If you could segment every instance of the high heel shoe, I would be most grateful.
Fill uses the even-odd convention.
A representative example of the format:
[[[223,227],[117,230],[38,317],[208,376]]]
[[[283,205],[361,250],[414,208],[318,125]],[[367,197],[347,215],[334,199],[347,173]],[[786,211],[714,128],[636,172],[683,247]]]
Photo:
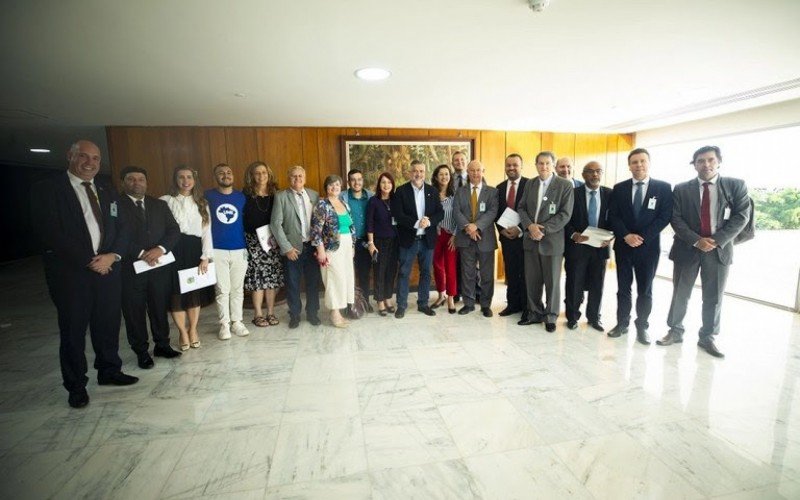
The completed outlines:
[[[190,348],[190,344],[186,343],[187,344],[180,344],[180,350],[182,351],[186,351]]]
[[[440,307],[445,303],[447,299],[446,297],[442,297],[442,298],[438,300],[432,305],[431,304],[431,309],[436,309]]]

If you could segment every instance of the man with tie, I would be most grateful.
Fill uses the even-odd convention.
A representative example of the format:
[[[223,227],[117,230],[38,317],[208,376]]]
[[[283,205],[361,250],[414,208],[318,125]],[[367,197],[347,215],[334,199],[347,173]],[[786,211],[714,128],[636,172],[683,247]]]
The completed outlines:
[[[304,278],[306,295],[306,318],[314,327],[321,324],[318,314],[319,308],[319,285],[321,278],[320,270],[310,238],[311,217],[314,205],[319,201],[318,192],[305,187],[305,169],[299,165],[290,168],[288,174],[290,187],[276,194],[270,225],[271,230],[285,258],[284,264],[287,292],[287,299],[290,316],[289,328],[293,329],[299,326],[302,307],[300,295],[300,279]]]
[[[572,159],[568,157],[563,157],[558,159],[556,163],[556,174],[560,177],[569,181],[573,186],[575,188],[582,186],[583,182],[573,177],[573,168]]]
[[[180,238],[180,228],[165,201],[147,195],[147,173],[145,169],[137,166],[128,166],[122,169],[120,176],[124,193],[119,202],[121,211],[129,231],[129,245],[124,258],[122,276],[122,310],[129,344],[137,356],[138,367],[145,369],[153,368],[154,362],[149,353],[147,322],[148,317],[154,345],[154,356],[168,358],[180,356],[180,352],[172,349],[169,342],[168,306],[172,292],[173,263],[138,273],[134,270],[134,262],[141,260],[151,267],[156,265],[161,257],[172,250]]]
[[[466,168],[468,159],[465,153],[461,151],[456,151],[452,156],[453,178],[454,188],[457,190],[468,183],[467,171]]]
[[[498,209],[498,199],[496,189],[487,185],[483,179],[484,168],[480,161],[474,160],[467,165],[468,184],[458,189],[454,197],[453,215],[456,223],[455,244],[460,254],[461,273],[463,286],[462,291],[464,306],[459,310],[459,314],[463,315],[474,311],[476,302],[475,285],[477,274],[480,273],[481,292],[480,303],[483,316],[492,317],[491,304],[494,286],[494,254],[497,244],[494,228],[494,222]]]
[[[694,152],[692,163],[698,175],[695,179],[677,185],[673,192],[674,203],[671,221],[675,234],[669,258],[674,261],[673,274],[673,294],[667,320],[670,332],[656,344],[664,346],[682,342],[684,330],[683,321],[697,275],[701,274],[702,294],[702,326],[699,331],[698,346],[714,357],[725,358],[714,343],[714,337],[719,334],[721,305],[725,285],[733,254],[733,241],[746,225],[752,214],[747,188],[743,180],[732,178],[721,178],[718,173],[722,160],[720,148],[713,146],[705,146]]]
[[[434,316],[435,312],[428,304],[433,253],[437,237],[436,228],[443,218],[444,213],[438,194],[434,188],[425,182],[426,167],[424,163],[414,159],[411,163],[411,180],[398,188],[391,200],[391,213],[397,225],[399,254],[399,269],[397,289],[397,308],[395,312],[395,318],[403,318],[408,305],[409,280],[414,258],[418,261],[419,273],[417,307],[419,312],[429,316]]]
[[[90,402],[86,387],[88,381],[85,351],[85,336],[88,327],[95,356],[94,366],[98,372],[98,385],[131,385],[139,379],[121,372],[122,362],[118,354],[120,318],[121,276],[120,262],[127,249],[127,231],[119,216],[118,202],[113,192],[95,184],[94,179],[100,168],[101,154],[97,145],[89,141],[81,140],[73,144],[67,154],[68,172],[37,184],[32,193],[32,213],[34,225],[43,243],[48,264],[50,293],[57,308],[60,334],[60,358],[63,384],[69,393],[68,402],[71,407],[78,408],[85,407]]]
[[[600,248],[587,245],[588,237],[581,234],[589,227],[609,229],[606,216],[608,209],[611,189],[600,185],[603,172],[601,165],[595,161],[591,161],[584,166],[582,174],[586,184],[574,189],[574,202],[572,216],[565,228],[565,269],[566,273],[565,296],[567,327],[572,330],[576,329],[581,315],[580,309],[584,296],[584,291],[588,291],[586,314],[589,325],[600,332],[604,331],[600,318],[600,311],[606,267],[609,256],[609,242],[604,242]]]
[[[521,226],[502,227],[498,224],[499,239],[501,244],[506,284],[506,297],[507,305],[499,314],[502,318],[519,312],[525,313],[527,309],[527,295],[524,277],[524,259],[523,242],[524,230]],[[519,154],[513,153],[505,158],[505,169],[506,179],[497,186],[498,198],[498,209],[495,221],[497,221],[506,209],[517,211],[517,207],[522,197],[528,179],[522,176],[523,160]]]
[[[632,303],[631,287],[635,276],[637,285],[636,316],[637,342],[649,346],[648,321],[652,306],[652,286],[660,255],[660,234],[669,222],[672,214],[673,201],[670,184],[649,177],[650,155],[645,148],[636,148],[628,154],[628,164],[633,178],[615,185],[609,200],[608,220],[615,236],[614,245],[618,287],[617,298],[617,325],[608,332],[609,337],[615,338],[628,332]]]
[[[519,205],[518,210],[522,225],[526,230],[523,241],[525,276],[528,306],[527,317],[518,322],[518,326],[544,322],[547,332],[555,332],[560,303],[560,278],[564,248],[564,228],[570,219],[573,207],[573,188],[571,183],[553,173],[555,158],[553,152],[543,151],[536,156],[536,166],[539,178],[529,180]],[[544,287],[546,301],[542,302],[542,291]]]

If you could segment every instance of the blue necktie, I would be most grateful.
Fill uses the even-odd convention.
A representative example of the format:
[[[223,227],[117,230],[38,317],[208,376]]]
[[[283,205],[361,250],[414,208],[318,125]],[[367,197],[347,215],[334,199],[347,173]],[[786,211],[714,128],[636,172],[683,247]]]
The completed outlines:
[[[596,191],[590,191],[590,196],[588,208],[589,225],[593,227],[598,227],[598,213],[597,204]]]
[[[638,218],[643,201],[643,189],[642,187],[644,183],[641,180],[636,183],[636,190],[633,201],[633,207],[632,205],[634,216],[637,220]]]

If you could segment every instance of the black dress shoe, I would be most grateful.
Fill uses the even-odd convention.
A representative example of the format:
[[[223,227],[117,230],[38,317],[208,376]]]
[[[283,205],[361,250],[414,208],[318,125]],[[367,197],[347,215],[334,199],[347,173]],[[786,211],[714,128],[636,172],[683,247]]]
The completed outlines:
[[[470,313],[474,311],[475,310],[475,306],[470,306],[464,305],[458,312],[459,315],[465,315]]]
[[[133,376],[127,375],[121,372],[117,372],[110,375],[102,376],[104,377],[98,376],[98,385],[114,385],[123,386],[135,384],[139,379]]]
[[[448,308],[448,313],[451,314],[455,314],[457,312],[456,308]]]
[[[454,296],[454,302],[457,303],[461,301],[461,296],[457,294],[457,295]]]
[[[699,341],[697,345],[704,350],[709,354],[714,357],[722,359],[726,358],[724,354],[718,350],[713,341],[709,340],[710,341]]]
[[[435,316],[436,312],[432,310],[433,309],[429,306],[418,306],[418,312],[420,312],[428,316]]]
[[[171,348],[172,347],[168,345],[164,347],[156,346],[154,349],[153,355],[157,357],[163,357],[168,359],[177,357],[181,356],[182,353]]]
[[[623,334],[627,334],[628,332],[628,327],[624,327],[619,325],[616,325],[615,327],[610,330],[607,334],[608,337],[615,338],[619,337]]]
[[[517,322],[518,325],[523,326],[542,323],[544,321],[540,318],[538,318],[532,315],[527,316],[529,317],[524,318]]]
[[[86,390],[84,388],[83,390],[74,392],[70,392],[68,398],[68,403],[70,407],[75,408],[83,408],[89,404],[89,396]]]
[[[492,317],[493,315],[493,311],[488,307],[483,307],[482,306],[481,311],[484,317]]]
[[[573,330],[577,329],[578,325],[577,321],[575,321],[569,320],[567,323],[567,328],[571,330]]]
[[[591,321],[588,323],[590,327],[598,331],[603,332],[605,331],[603,326],[601,322],[599,320],[597,321]]]
[[[300,321],[300,319],[296,317],[291,317],[288,325],[290,329],[294,329],[299,327]]]
[[[554,323],[547,322],[546,324],[545,322],[545,327],[546,331],[551,333],[556,331],[556,324]]]
[[[307,319],[310,324],[314,326],[318,326],[322,323],[321,322],[318,316],[314,315],[315,316],[308,316]]]
[[[520,312],[520,310],[518,309],[514,309],[507,307],[502,310],[502,311],[498,313],[500,317],[505,317]]]
[[[398,306],[394,314],[395,318],[400,319],[404,317],[405,313],[405,309]]]
[[[646,329],[638,329],[637,327],[637,342],[638,342],[644,345],[649,345],[651,344],[648,333]]]
[[[154,366],[154,362],[152,358],[146,350],[145,352],[137,353],[137,363],[140,368],[145,369],[149,369]]]
[[[663,338],[656,341],[656,344],[660,346],[667,346],[678,343],[682,343],[682,335],[670,331]]]

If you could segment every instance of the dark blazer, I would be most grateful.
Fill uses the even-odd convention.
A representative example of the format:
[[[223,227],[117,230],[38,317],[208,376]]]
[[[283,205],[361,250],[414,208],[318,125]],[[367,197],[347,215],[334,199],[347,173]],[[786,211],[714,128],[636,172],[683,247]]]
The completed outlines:
[[[77,270],[84,270],[95,255],[90,236],[78,198],[65,171],[62,175],[42,182],[34,186],[32,193],[32,217],[35,228],[43,244],[46,253],[52,254],[58,264]],[[124,222],[120,216],[117,195],[113,190],[96,184],[103,221],[103,236],[97,254],[112,253],[125,257],[127,252],[128,236]]]
[[[478,201],[479,207],[476,223],[482,238],[476,242],[479,251],[492,251],[497,248],[497,241],[494,228],[494,223],[498,209],[498,198],[495,188],[489,186],[484,182],[480,190]],[[463,228],[470,223],[471,215],[471,207],[470,202],[472,185],[468,184],[456,190],[454,197],[453,215],[456,223],[455,243],[457,247],[468,247],[472,241]],[[484,204],[484,210],[480,211],[480,204]]]
[[[495,218],[495,222],[497,221],[505,210],[507,206],[506,202],[507,198],[508,180],[505,180],[497,186],[498,198],[498,207],[497,214]],[[516,210],[522,198],[528,178],[520,177],[517,187],[515,199],[514,210]],[[499,233],[500,242],[508,240],[509,239]],[[497,226],[498,233],[504,228]],[[521,228],[524,237],[525,228]]]
[[[539,186],[540,182],[538,178],[531,179],[527,185],[522,199],[517,206],[524,232],[523,245],[524,250],[538,250],[540,255],[561,256],[564,251],[564,227],[571,217],[573,206],[574,189],[571,182],[552,173],[553,177],[548,186],[539,209],[538,223],[544,226],[544,237],[538,243],[531,238],[526,228],[535,220]],[[555,213],[550,213],[550,205],[555,205]]]
[[[124,218],[129,231],[129,243],[127,252],[123,255],[124,259],[131,264],[138,259],[141,252],[157,246],[164,247],[166,253],[172,252],[180,237],[180,228],[166,202],[150,196],[145,196],[144,200],[145,216],[145,226],[139,222],[139,210],[129,196],[123,194],[119,196],[120,216]]]
[[[418,218],[412,183],[408,181],[397,189],[391,201],[391,212],[397,224],[398,240],[399,246],[406,248],[411,247],[415,239],[417,229],[413,226],[417,223]],[[431,185],[424,183],[425,214],[430,220],[431,224],[425,231],[426,248],[434,249],[437,237],[436,228],[444,217],[444,212],[437,192]]]
[[[747,188],[743,180],[732,178],[723,178],[719,176],[717,183],[717,210],[718,220],[715,232],[712,237],[719,246],[713,251],[721,264],[728,265],[732,263],[733,251],[733,239],[745,226],[752,215]],[[674,203],[671,220],[671,224],[675,232],[673,245],[668,258],[680,263],[689,262],[699,259],[701,251],[693,246],[700,238],[700,206],[701,200],[699,179],[694,179],[677,185],[673,192]],[[724,219],[725,209],[731,210],[728,219]]]
[[[670,183],[650,178],[638,220],[634,218],[632,206],[633,186],[632,178],[614,185],[609,202],[608,221],[615,235],[614,250],[621,253],[640,251],[656,253],[660,252],[660,233],[669,223],[672,216],[673,202]],[[636,248],[631,247],[624,241],[624,237],[631,233],[640,235],[644,240],[644,244]],[[648,209],[649,205],[654,198],[655,209]]]
[[[610,251],[609,247],[601,248],[595,248],[577,243],[571,238],[574,233],[581,233],[589,226],[587,203],[587,190],[585,184],[574,189],[574,202],[572,215],[570,220],[565,227],[565,254],[583,250],[598,251],[604,259],[608,259],[610,255]],[[598,215],[598,228],[611,230],[607,216],[609,209],[609,202],[612,190],[604,186],[599,186],[600,202],[600,212]]]

